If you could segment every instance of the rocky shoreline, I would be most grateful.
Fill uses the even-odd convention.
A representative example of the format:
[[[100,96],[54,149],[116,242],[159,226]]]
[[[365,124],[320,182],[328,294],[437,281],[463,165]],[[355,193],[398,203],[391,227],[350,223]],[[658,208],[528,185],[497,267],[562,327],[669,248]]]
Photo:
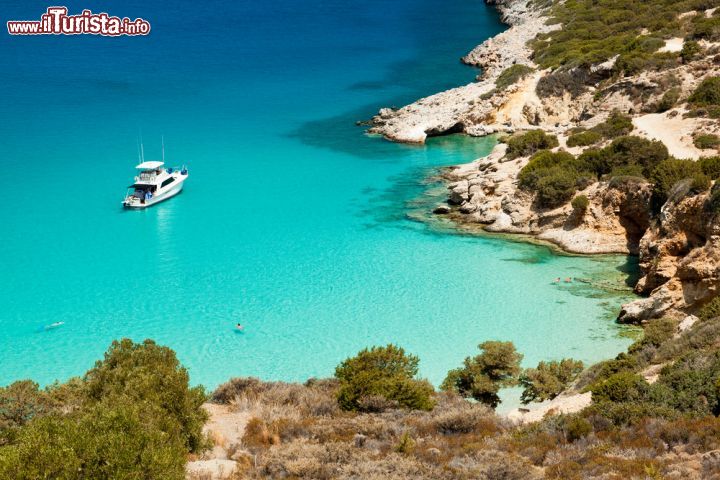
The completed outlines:
[[[659,216],[652,212],[653,185],[646,181],[617,182],[610,180],[596,181],[577,192],[588,200],[586,209],[577,209],[568,204],[553,208],[540,208],[533,193],[519,187],[518,175],[531,156],[506,156],[507,144],[500,142],[489,155],[466,164],[444,169],[441,176],[448,189],[447,203],[437,205],[433,211],[461,227],[474,226],[489,232],[528,235],[575,254],[639,254],[642,277],[634,290],[644,297],[622,307],[618,320],[629,324],[666,316],[682,318],[699,308],[720,292],[720,221],[702,214],[710,193],[667,203]],[[538,82],[554,73],[537,68],[528,41],[559,26],[547,24],[550,12],[526,0],[486,0],[498,8],[509,29],[475,47],[462,61],[484,70],[475,83],[438,93],[396,110],[382,109],[371,121],[370,132],[398,142],[423,143],[428,137],[456,133],[478,136],[538,129],[557,136],[559,145],[551,150],[580,155],[586,148],[566,144],[574,131],[590,129],[607,120],[612,112],[627,112],[635,128],[631,135],[663,142],[674,157],[696,160],[713,152],[699,149],[693,142],[694,133],[718,134],[718,122],[692,116],[681,103],[659,114],[654,111],[668,90],[667,79],[672,78],[679,96],[686,99],[703,79],[720,74],[716,57],[708,55],[665,71],[647,71],[617,79],[609,75],[616,59],[592,66],[587,73],[595,79],[584,91],[572,95],[568,92],[538,96]],[[528,66],[532,71],[502,90],[496,85],[503,72],[514,65]],[[683,45],[683,39],[667,39],[665,51],[678,51]],[[720,44],[705,43],[701,47],[713,54],[720,51]]]
[[[397,110],[387,108],[381,109],[377,115],[371,119],[369,133],[382,135],[389,140],[408,143],[424,143],[427,137],[455,133],[464,133],[476,136],[481,136],[500,131],[507,131],[529,125],[523,116],[513,111],[501,113],[498,107],[518,89],[511,88],[503,92],[495,92],[495,82],[504,70],[515,64],[531,64],[531,50],[526,44],[538,34],[558,27],[545,25],[544,10],[531,8],[531,0],[486,0],[487,3],[496,5],[504,22],[509,25],[508,29],[480,44],[461,59],[466,64],[482,68],[482,73],[476,82],[427,97]],[[537,80],[537,74],[526,80],[531,83]]]

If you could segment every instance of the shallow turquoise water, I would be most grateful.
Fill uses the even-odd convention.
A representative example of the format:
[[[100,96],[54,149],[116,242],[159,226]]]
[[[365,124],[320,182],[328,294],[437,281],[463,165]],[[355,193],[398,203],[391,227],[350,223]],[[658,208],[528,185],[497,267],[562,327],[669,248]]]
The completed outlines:
[[[422,181],[434,167],[468,161],[488,152],[494,139],[442,138],[422,147],[397,145],[363,135],[354,122],[389,104],[398,104],[472,79],[477,72],[459,64],[456,59],[484,38],[502,29],[494,11],[477,2],[454,0],[438,5],[427,0],[349,4],[339,1],[283,2],[212,4],[195,20],[206,29],[188,27],[192,3],[179,2],[173,10],[140,2],[102,3],[110,13],[150,19],[154,30],[149,38],[0,38],[0,60],[6,67],[0,99],[0,189],[4,194],[0,215],[3,234],[0,256],[0,385],[26,376],[43,383],[84,373],[116,337],[152,338],[175,349],[195,382],[212,387],[232,376],[255,375],[267,379],[295,380],[331,375],[335,364],[367,345],[395,342],[421,357],[421,373],[437,383],[484,339],[514,340],[529,366],[539,360],[570,356],[591,362],[611,356],[627,345],[611,317],[626,294],[609,294],[581,283],[554,285],[554,277],[590,278],[621,286],[629,266],[623,257],[582,258],[553,255],[548,249],[504,240],[450,235],[406,219],[412,201],[424,193]],[[124,212],[119,203],[134,173],[137,134],[142,130],[147,159],[159,157],[160,134],[165,136],[168,163],[190,165],[190,177],[182,195],[146,211]],[[18,2],[8,6],[8,19],[38,17],[44,6]],[[44,332],[42,325],[63,320],[61,328]],[[98,9],[91,1],[68,7]],[[236,321],[246,325],[244,334],[232,329]]]

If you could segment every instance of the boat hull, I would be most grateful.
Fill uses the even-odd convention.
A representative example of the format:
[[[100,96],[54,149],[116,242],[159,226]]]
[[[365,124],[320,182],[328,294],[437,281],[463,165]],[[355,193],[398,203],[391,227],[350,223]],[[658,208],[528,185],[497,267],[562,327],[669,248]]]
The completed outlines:
[[[143,209],[155,205],[176,195],[182,191],[184,184],[184,182],[187,176],[183,176],[177,180],[173,186],[167,190],[154,196],[143,203],[139,202],[132,202],[124,201],[123,206],[128,209]]]

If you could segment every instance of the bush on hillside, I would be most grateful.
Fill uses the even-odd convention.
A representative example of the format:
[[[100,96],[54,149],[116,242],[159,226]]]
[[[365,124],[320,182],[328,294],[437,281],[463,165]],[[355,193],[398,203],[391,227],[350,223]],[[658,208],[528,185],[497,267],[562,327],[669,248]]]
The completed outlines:
[[[628,349],[629,353],[634,353],[639,351],[648,346],[658,347],[667,340],[671,338],[675,332],[677,327],[677,323],[675,320],[668,318],[664,318],[651,321],[645,325],[643,337],[639,340],[633,343]]]
[[[691,32],[690,37],[693,39],[698,40],[702,39],[710,41],[715,41],[720,39],[720,18],[716,17],[707,17],[704,15],[695,15],[691,23]]]
[[[573,196],[579,187],[585,187],[589,182],[592,174],[582,169],[582,164],[572,155],[566,152],[559,152],[541,151],[532,156],[528,163],[520,172],[518,177],[521,188],[537,193],[537,201],[541,207],[556,207],[569,201]]]
[[[593,172],[599,178],[608,174],[628,176],[640,176],[649,178],[654,168],[662,161],[669,157],[668,150],[661,141],[651,141],[637,136],[623,136],[615,139],[609,146],[602,149],[591,149],[584,152],[577,158],[582,169]],[[629,166],[629,169],[618,170]]]
[[[578,212],[582,213],[586,212],[586,211],[589,206],[589,200],[587,196],[583,195],[579,195],[571,200],[571,207]]]
[[[601,141],[604,137],[599,133],[592,130],[571,134],[567,141],[567,146],[572,148],[573,147],[586,146],[593,145]]]
[[[79,414],[65,415],[54,414],[33,420],[25,428],[21,429],[15,442],[8,446],[0,448],[0,478],[12,478],[16,480],[33,480],[39,478],[82,478],[93,479],[142,478],[185,479],[186,450],[178,424],[159,408],[149,415],[146,404],[135,402],[125,397],[104,401]]]
[[[338,397],[339,406],[344,410],[353,411],[375,411],[394,406],[419,410],[430,410],[434,407],[433,394],[433,387],[425,380],[416,379],[419,361],[418,357],[408,354],[401,348],[391,344],[384,347],[374,347],[360,351],[356,356],[345,360],[336,368],[335,376],[340,382]]]
[[[716,318],[720,317],[720,296],[716,296],[709,302],[704,305],[698,312],[698,317],[700,320],[707,321]]]
[[[684,42],[680,55],[684,63],[689,63],[698,58],[702,52],[702,48],[698,42],[693,40],[689,40]]]
[[[655,111],[658,113],[662,113],[667,111],[671,109],[676,105],[680,98],[681,91],[678,87],[673,87],[666,91],[661,98],[655,107]]]
[[[201,406],[206,399],[203,387],[189,387],[189,376],[187,370],[181,366],[174,352],[167,347],[157,345],[153,340],[146,340],[142,343],[135,343],[128,339],[123,339],[112,343],[103,360],[96,362],[96,366],[86,373],[85,380],[88,399],[99,402],[107,398],[127,398],[131,401],[148,403],[166,413],[179,424],[184,443],[191,452],[200,451],[204,445],[204,437],[201,430],[208,416]]]
[[[576,194],[579,179],[575,173],[558,167],[554,167],[545,171],[543,176],[538,180],[536,190],[538,203],[541,207],[550,208],[558,207],[567,203]]]
[[[703,175],[699,163],[689,160],[681,160],[673,158],[669,158],[660,162],[653,170],[650,176],[650,180],[654,183],[653,191],[658,200],[663,203],[668,197],[672,188],[679,182],[686,179],[692,179],[691,189],[699,189],[709,187],[709,179]]]
[[[699,134],[694,137],[693,142],[696,147],[700,149],[717,149],[718,146],[720,146],[720,137],[715,134]]]
[[[189,388],[187,371],[178,362],[173,351],[147,340],[140,345],[125,339],[113,343],[105,355],[82,379],[74,378],[64,384],[54,384],[41,391],[33,382],[17,382],[0,390],[0,478],[28,479],[43,478],[86,478],[101,479],[128,478],[157,478],[184,479],[184,467],[188,452],[200,452],[207,444],[201,429],[208,416],[201,406],[205,399],[202,387]]]
[[[720,106],[720,77],[708,77],[700,83],[700,84],[690,96],[688,99],[689,103],[699,107],[705,107]]]
[[[592,131],[600,134],[603,138],[612,139],[629,134],[634,128],[631,117],[616,110],[614,110],[605,121],[593,127]]]
[[[626,402],[640,401],[645,398],[650,387],[648,383],[640,376],[631,372],[619,372],[591,386],[592,398],[594,402],[601,402],[606,401],[619,403]]]
[[[534,69],[524,64],[516,64],[509,67],[502,72],[496,80],[495,84],[497,91],[503,91],[534,72]]]
[[[522,403],[527,404],[531,402],[540,402],[553,399],[565,390],[578,376],[582,371],[584,367],[582,362],[571,359],[563,359],[559,361],[540,362],[536,368],[525,369],[519,378],[519,383],[524,389],[521,396]]]
[[[478,346],[482,353],[474,357],[467,357],[464,361],[462,367],[452,370],[448,374],[441,387],[444,391],[454,391],[464,397],[473,399],[494,408],[501,403],[498,394],[500,388],[516,385],[521,371],[520,365],[523,355],[517,352],[512,342],[488,341]]]
[[[556,136],[547,134],[542,130],[537,129],[518,134],[513,136],[508,139],[507,157],[511,159],[519,157],[532,155],[538,151],[557,147],[559,143]]]
[[[588,75],[586,69],[577,69],[569,71],[558,71],[542,76],[539,80],[536,87],[536,93],[540,98],[557,97],[562,97],[567,91],[573,99],[579,96],[586,90],[586,86]]]
[[[694,32],[698,35],[703,35],[701,27],[679,21],[679,14],[692,10],[702,10],[713,4],[701,4],[685,1],[649,1],[629,3],[623,0],[607,0],[600,2],[593,0],[577,0],[570,2],[553,2],[551,7],[552,23],[560,24],[562,28],[538,35],[530,44],[534,51],[533,60],[543,69],[569,69],[590,66],[619,56],[612,73],[619,74],[631,67],[631,74],[638,68],[654,68],[679,56],[674,53],[658,53],[662,38],[690,35]]]
[[[720,177],[720,156],[709,157],[701,158],[698,163],[703,173],[712,179],[716,179]]]

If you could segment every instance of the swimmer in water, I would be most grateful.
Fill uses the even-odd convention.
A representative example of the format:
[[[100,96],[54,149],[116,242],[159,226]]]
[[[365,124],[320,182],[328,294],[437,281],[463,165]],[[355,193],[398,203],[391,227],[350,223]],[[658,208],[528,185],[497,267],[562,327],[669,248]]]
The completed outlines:
[[[560,283],[561,279],[562,278],[558,277],[554,280],[554,283]]]
[[[241,331],[244,330],[244,326],[239,323],[236,324],[236,329]]]
[[[566,283],[572,283],[572,279],[569,277],[568,276],[565,280]]]

